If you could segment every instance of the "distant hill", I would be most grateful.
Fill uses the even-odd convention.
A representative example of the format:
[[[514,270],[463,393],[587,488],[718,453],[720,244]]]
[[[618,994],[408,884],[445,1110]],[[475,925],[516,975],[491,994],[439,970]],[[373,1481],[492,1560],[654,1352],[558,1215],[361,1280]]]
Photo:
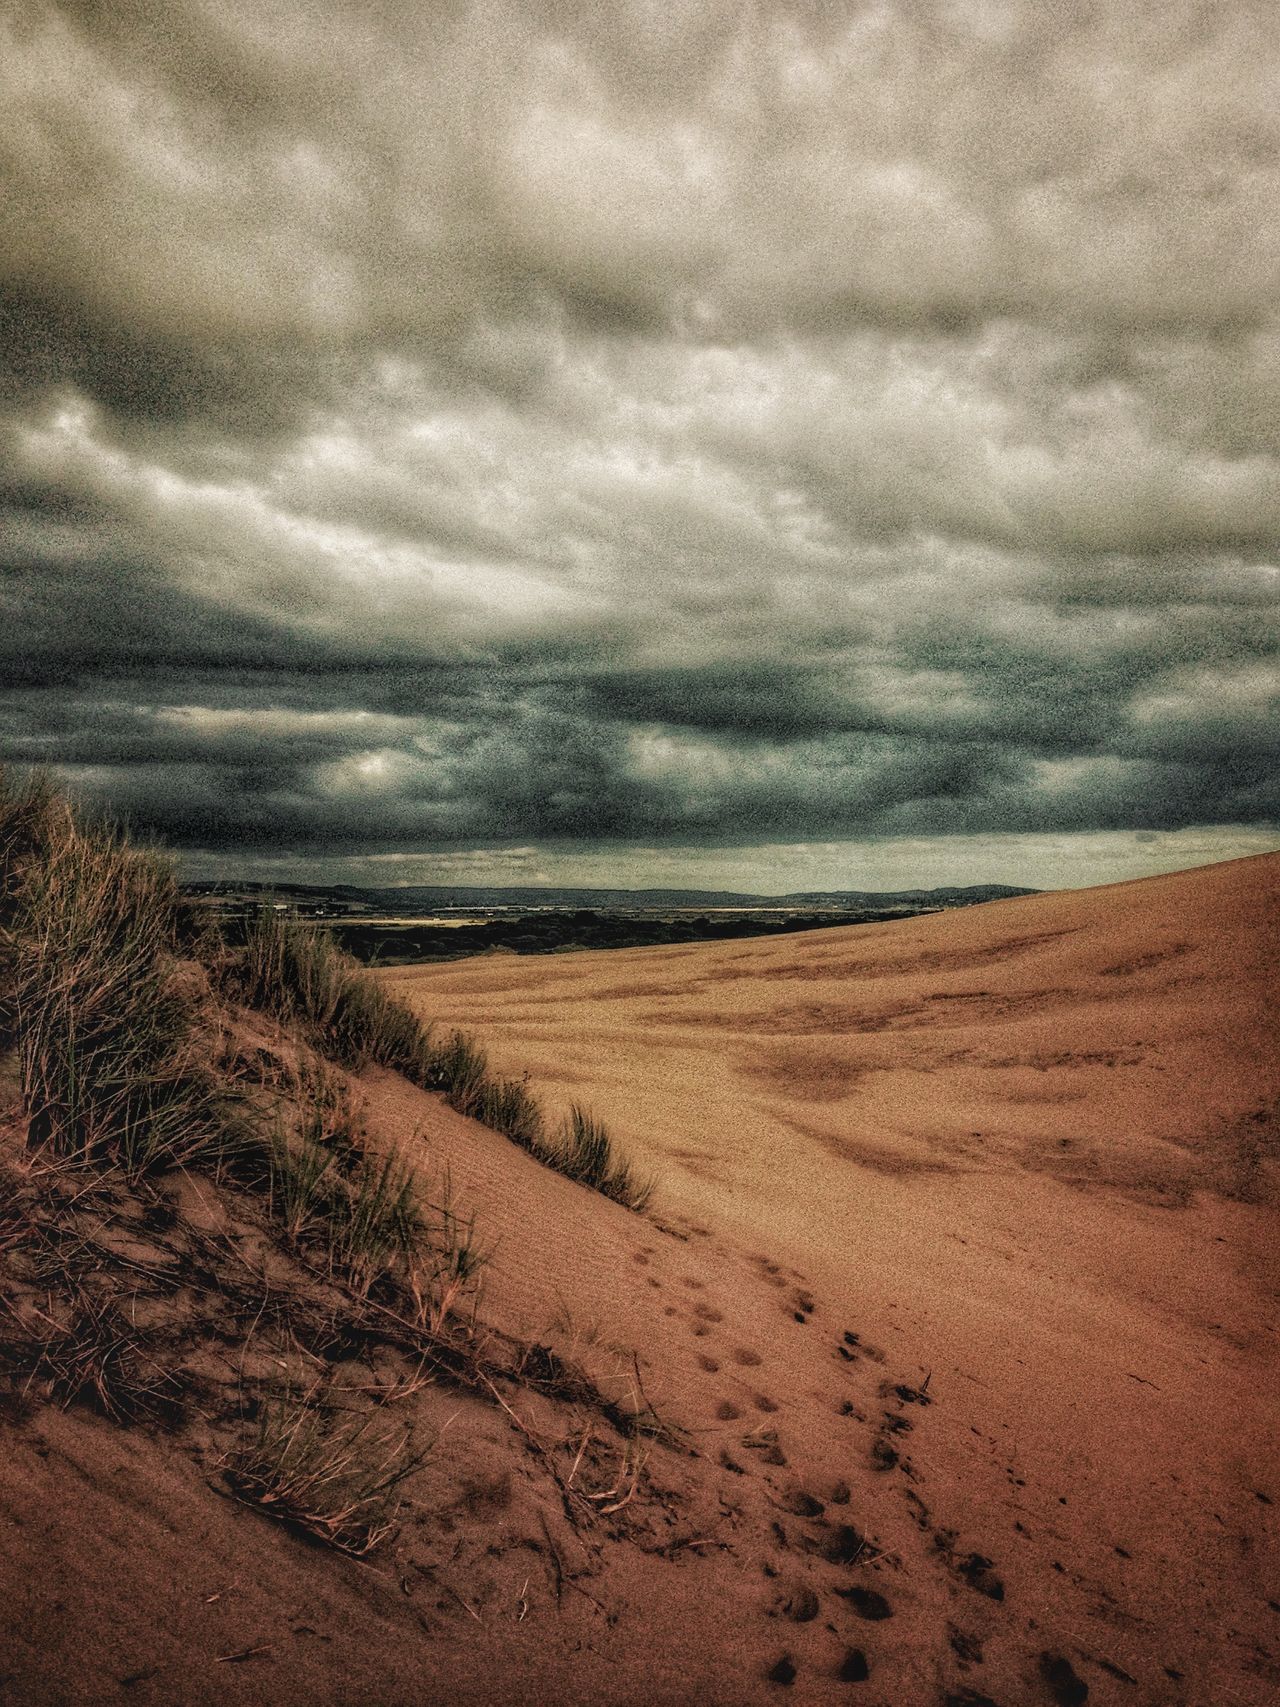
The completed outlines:
[[[331,901],[344,909],[355,906],[400,914],[448,909],[599,910],[638,912],[732,908],[745,910],[810,909],[893,911],[959,907],[1035,893],[1032,889],[1001,885],[971,885],[897,891],[836,890],[767,895],[725,891],[667,888],[638,889],[538,886],[409,885],[377,888],[348,885],[267,884],[260,881],[195,882],[184,886],[189,894],[268,895],[303,898],[316,904]]]

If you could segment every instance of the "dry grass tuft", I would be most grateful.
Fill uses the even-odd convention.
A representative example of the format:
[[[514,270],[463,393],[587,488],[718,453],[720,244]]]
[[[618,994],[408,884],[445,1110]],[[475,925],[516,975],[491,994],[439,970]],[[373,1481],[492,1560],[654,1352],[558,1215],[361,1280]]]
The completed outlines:
[[[264,909],[248,928],[245,943],[231,973],[232,987],[243,1000],[287,1023],[298,1022],[310,1027],[328,1054],[345,1066],[357,1068],[373,1063],[399,1071],[419,1083],[426,1083],[433,1056],[429,1029],[336,945],[327,931],[281,917],[271,909]]]
[[[544,1163],[636,1212],[647,1206],[655,1186],[614,1155],[612,1141],[598,1118],[575,1106],[559,1133],[548,1136],[543,1112],[526,1078],[509,1078],[492,1073],[484,1048],[470,1034],[455,1030],[440,1044],[433,1043],[432,1030],[336,946],[324,930],[289,920],[267,908],[250,926],[237,969],[232,974],[233,986],[245,1001],[286,1021],[301,1021],[311,1027],[319,1045],[348,1067],[359,1067],[371,1062],[397,1070],[422,1087],[440,1092],[452,1108],[504,1135]]]
[[[105,828],[82,829],[70,811],[28,788],[26,796],[7,796],[3,802],[10,848],[38,821],[40,842],[12,859],[3,876],[6,919],[4,958],[10,981],[6,1013],[16,1039],[29,1143],[68,1160],[112,1159],[132,1175],[193,1160],[210,1146],[221,1122],[221,1106],[196,1025],[197,1001],[183,985],[172,946],[176,888],[169,865]]]
[[[630,1164],[615,1155],[612,1140],[602,1122],[578,1104],[574,1104],[544,1158],[561,1172],[629,1209],[639,1212],[647,1206],[655,1189],[654,1180],[639,1177]]]
[[[396,1490],[426,1461],[427,1451],[416,1449],[411,1431],[376,1425],[378,1412],[341,1413],[322,1400],[315,1388],[305,1393],[286,1392],[261,1404],[255,1437],[223,1462],[224,1474],[237,1497],[337,1550],[359,1557],[369,1554],[393,1531],[400,1503]]]
[[[413,1302],[413,1317],[432,1338],[442,1333],[451,1318],[460,1318],[465,1304],[470,1301],[472,1319],[478,1299],[479,1279],[491,1253],[478,1239],[474,1215],[463,1217],[454,1208],[451,1182],[446,1175],[439,1203],[429,1208],[426,1239],[421,1243],[409,1277],[409,1289]]]

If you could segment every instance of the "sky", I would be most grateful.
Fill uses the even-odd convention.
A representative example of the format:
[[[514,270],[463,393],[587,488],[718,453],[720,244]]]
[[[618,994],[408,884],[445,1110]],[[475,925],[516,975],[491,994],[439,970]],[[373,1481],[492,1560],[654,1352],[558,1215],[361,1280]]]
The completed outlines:
[[[762,891],[984,882],[1052,887],[1110,881],[1280,847],[1280,10],[1272,0],[820,0],[515,0],[469,5],[343,0],[0,0],[0,763],[52,765],[75,793],[178,849],[190,875],[358,882],[681,884]]]

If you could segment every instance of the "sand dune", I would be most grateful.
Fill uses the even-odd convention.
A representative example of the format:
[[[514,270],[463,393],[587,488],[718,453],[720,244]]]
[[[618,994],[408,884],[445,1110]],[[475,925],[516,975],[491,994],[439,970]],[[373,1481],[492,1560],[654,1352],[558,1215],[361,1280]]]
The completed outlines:
[[[1008,1591],[1002,1606],[965,1591],[921,1612],[909,1640],[900,1621],[877,1633],[885,1700],[927,1700],[951,1622],[977,1626],[987,1659],[985,1691],[1008,1701],[1039,1699],[1030,1650],[1061,1648],[1099,1700],[1271,1701],[1277,1688],[1277,1484],[1277,1097],[1280,1081],[1274,1002],[1280,946],[1280,859],[1269,857],[1104,889],[1049,895],[905,922],[746,943],[468,963],[389,975],[420,1007],[481,1031],[507,1067],[529,1066],[540,1088],[591,1102],[663,1179],[658,1211],[704,1228],[697,1271],[731,1321],[712,1344],[732,1336],[765,1280],[801,1275],[748,1335],[815,1488],[849,1476],[849,1455],[864,1453],[833,1421],[833,1359],[846,1326],[882,1346],[895,1371],[930,1386],[928,1411],[890,1409],[917,1423],[863,1516],[875,1527],[902,1511],[994,1561]],[[847,1374],[856,1404],[872,1419],[883,1411],[865,1362]],[[898,1594],[922,1593],[904,1554]],[[802,1322],[790,1307],[803,1289],[816,1303]],[[742,1397],[730,1352],[728,1397]],[[714,1418],[713,1381],[701,1409]]]
[[[52,1410],[15,1426],[0,1476],[4,1553],[0,1696],[18,1702],[718,1703],[870,1701],[885,1707],[1093,1703],[1270,1704],[1280,1689],[1276,1119],[1278,1070],[1274,1021],[1280,857],[1112,888],[1032,898],[910,921],[743,942],[530,959],[503,957],[384,975],[425,1013],[481,1032],[504,1068],[529,1071],[552,1101],[587,1100],[661,1185],[644,1217],[587,1192],[388,1072],[363,1075],[370,1129],[450,1176],[495,1247],[483,1309],[495,1329],[582,1364],[604,1391],[651,1404],[674,1430],[629,1465],[607,1430],[524,1396],[510,1413],[432,1386],[413,1401],[442,1436],[396,1543],[369,1567],[321,1553],[224,1498],[167,1439]],[[568,1479],[598,1495],[590,1522],[568,1511]],[[556,1443],[557,1485],[524,1430]]]

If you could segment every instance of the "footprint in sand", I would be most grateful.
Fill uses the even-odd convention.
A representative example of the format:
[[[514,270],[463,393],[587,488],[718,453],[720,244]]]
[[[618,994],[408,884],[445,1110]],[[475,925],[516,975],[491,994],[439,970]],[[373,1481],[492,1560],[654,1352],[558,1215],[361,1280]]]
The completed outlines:
[[[752,1402],[756,1409],[765,1414],[772,1414],[777,1412],[779,1408],[777,1404],[766,1395],[758,1393],[752,1396]]]
[[[912,1404],[927,1406],[932,1403],[932,1396],[927,1392],[928,1376],[925,1384],[918,1388],[906,1383],[887,1383],[880,1389],[883,1397],[895,1396],[902,1404]]]
[[[810,1622],[816,1618],[820,1610],[820,1603],[817,1595],[808,1585],[794,1585],[777,1602],[774,1609],[776,1614],[797,1623]]]
[[[1045,1652],[1040,1656],[1040,1672],[1057,1707],[1079,1707],[1088,1699],[1089,1687],[1078,1675],[1069,1661],[1063,1656]]]
[[[858,1683],[866,1681],[871,1673],[864,1651],[856,1648],[849,1648],[836,1674],[838,1681],[849,1683]]]
[[[850,1565],[857,1563],[866,1551],[867,1540],[856,1527],[850,1524],[840,1524],[828,1535],[822,1547],[823,1557],[833,1564]],[[857,1590],[849,1593],[860,1593],[864,1591]]]
[[[783,1493],[778,1502],[779,1507],[794,1516],[807,1517],[819,1517],[826,1511],[823,1503],[803,1489],[793,1488]]]
[[[743,1437],[741,1443],[744,1448],[759,1452],[764,1463],[775,1466],[786,1466],[787,1459],[778,1442],[776,1431],[759,1426]]]
[[[948,1560],[952,1570],[971,1587],[988,1598],[998,1602],[1003,1601],[1005,1594],[1003,1582],[993,1570],[993,1560],[975,1552]]]
[[[864,1620],[875,1622],[886,1620],[892,1616],[892,1608],[886,1598],[876,1591],[860,1587],[836,1589],[837,1594],[849,1601],[855,1613]]]
[[[712,1323],[721,1323],[724,1319],[722,1312],[704,1302],[699,1302],[694,1307],[694,1315],[702,1321]]]
[[[766,1672],[767,1681],[786,1686],[793,1685],[797,1674],[797,1670],[789,1655],[784,1653]]]
[[[983,1659],[982,1645],[978,1637],[963,1631],[953,1625],[949,1627],[949,1644],[959,1659],[968,1664],[981,1664]]]
[[[792,1295],[791,1303],[795,1320],[802,1324],[806,1323],[816,1308],[816,1302],[812,1294],[801,1288]]]
[[[740,1408],[730,1400],[721,1400],[716,1407],[715,1414],[718,1419],[724,1421],[730,1421],[740,1419],[742,1415]]]
[[[882,1437],[877,1437],[872,1444],[871,1451],[872,1469],[883,1472],[893,1469],[897,1465],[899,1456],[896,1450]]]
[[[738,1347],[733,1350],[732,1354],[735,1362],[744,1367],[752,1367],[759,1366],[762,1362],[761,1355],[749,1348]]]
[[[720,1366],[717,1360],[704,1354],[699,1354],[697,1360],[699,1367],[704,1371],[711,1374],[718,1373]]]
[[[865,1356],[878,1363],[885,1363],[886,1355],[881,1348],[863,1341],[860,1335],[850,1330],[845,1330],[837,1347],[838,1354],[847,1362],[857,1362],[861,1356]]]

